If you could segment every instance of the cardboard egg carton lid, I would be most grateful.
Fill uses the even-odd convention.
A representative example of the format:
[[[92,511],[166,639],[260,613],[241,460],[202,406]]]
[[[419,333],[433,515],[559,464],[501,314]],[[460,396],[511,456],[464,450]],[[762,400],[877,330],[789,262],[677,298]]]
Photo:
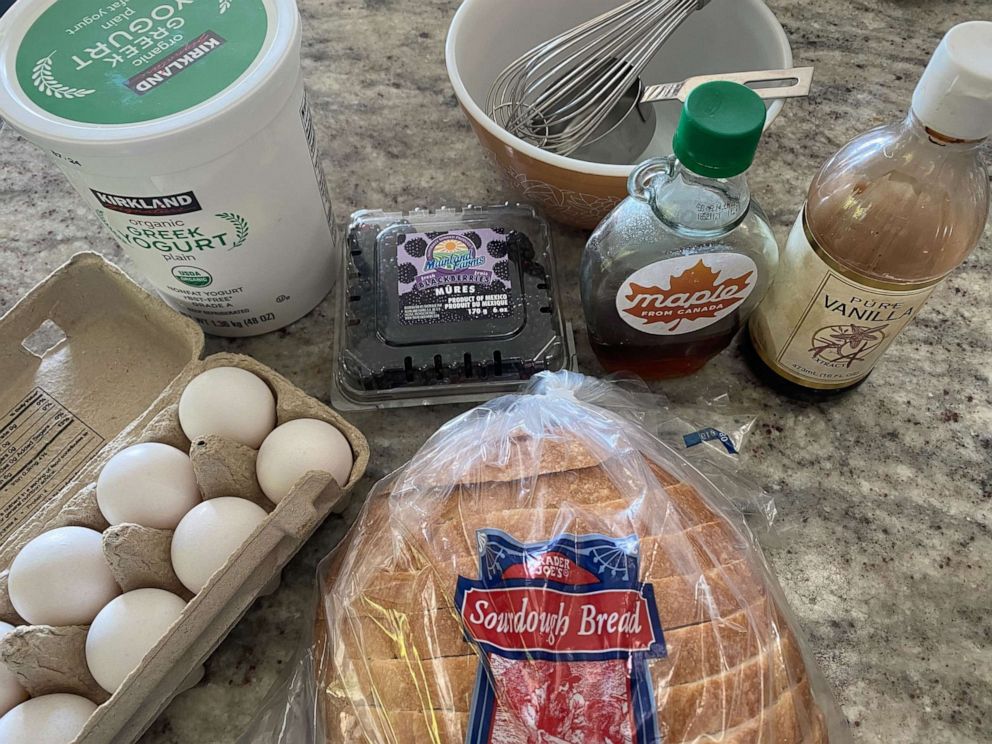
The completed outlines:
[[[201,360],[205,340],[199,327],[132,282],[122,271],[94,253],[81,253],[53,273],[0,318],[0,468],[0,584],[6,584],[4,573],[24,543],[48,529],[72,523],[102,529],[93,513],[93,485],[103,464],[118,451],[136,442],[154,440],[188,447],[174,412],[185,384],[206,368],[227,365],[243,367],[264,379],[276,395],[278,423],[302,417],[320,418],[337,427],[347,437],[354,454],[353,472],[343,488],[324,473],[309,473],[278,506],[269,506],[269,517],[190,602],[179,619],[117,691],[92,717],[74,744],[100,744],[136,741],[177,693],[197,682],[204,662],[257,597],[277,583],[281,569],[363,474],[370,452],[363,435],[324,404],[306,394],[277,373],[249,357],[221,353]],[[213,443],[200,442],[207,466]]]
[[[24,297],[0,321],[0,434],[0,547],[0,567],[10,564],[31,522],[57,513],[64,503],[64,487],[75,475],[83,476],[90,465],[98,473],[102,449],[143,429],[153,404],[188,365],[201,358],[205,337],[193,321],[178,314],[140,288],[97,254],[86,253],[75,256]]]

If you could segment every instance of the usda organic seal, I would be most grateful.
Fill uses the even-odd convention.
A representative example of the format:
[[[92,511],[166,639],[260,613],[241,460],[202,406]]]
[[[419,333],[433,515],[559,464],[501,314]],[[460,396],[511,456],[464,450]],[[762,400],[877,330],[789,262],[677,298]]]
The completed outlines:
[[[213,281],[213,277],[205,270],[194,267],[188,267],[178,266],[173,268],[171,272],[174,277],[184,284],[191,287],[200,288],[206,287],[211,285]]]

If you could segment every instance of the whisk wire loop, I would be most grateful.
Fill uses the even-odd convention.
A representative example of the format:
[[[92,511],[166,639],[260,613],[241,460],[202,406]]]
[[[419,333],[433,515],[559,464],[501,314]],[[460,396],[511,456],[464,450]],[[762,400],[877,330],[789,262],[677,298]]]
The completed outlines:
[[[498,75],[491,88],[487,101],[487,113],[503,128],[522,139],[552,152],[567,155],[598,137],[610,114],[628,91],[637,84],[645,68],[660,48],[690,15],[710,0],[631,0],[536,46],[515,60]]]

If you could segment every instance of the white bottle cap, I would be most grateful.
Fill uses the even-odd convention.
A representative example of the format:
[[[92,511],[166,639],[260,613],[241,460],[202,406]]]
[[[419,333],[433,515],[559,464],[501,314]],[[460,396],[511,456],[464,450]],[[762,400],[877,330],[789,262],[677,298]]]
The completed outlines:
[[[947,33],[934,53],[915,91],[912,101],[912,111],[927,127],[947,137],[964,140],[980,140],[992,134],[992,22],[972,21],[955,26]]]

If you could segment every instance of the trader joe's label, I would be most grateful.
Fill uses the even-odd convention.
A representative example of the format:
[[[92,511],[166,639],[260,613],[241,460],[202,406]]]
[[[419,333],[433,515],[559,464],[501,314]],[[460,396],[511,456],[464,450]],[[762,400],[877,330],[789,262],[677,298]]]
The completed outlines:
[[[466,636],[484,658],[480,663],[466,742],[614,742],[628,744],[655,744],[660,738],[647,659],[667,655],[652,585],[638,582],[638,538],[611,538],[598,535],[565,535],[545,543],[523,544],[500,530],[483,530],[478,533],[479,580],[459,577],[455,601]]]
[[[933,291],[935,285],[905,289],[869,286],[836,270],[814,247],[805,230],[802,215],[790,235],[779,269],[778,278],[751,321],[752,339],[763,360],[786,379],[810,387],[822,389],[846,387],[865,378],[894,339],[916,316]]]
[[[131,124],[175,114],[204,102],[233,84],[253,63],[262,49],[268,25],[267,15],[262,0],[57,0],[34,21],[23,37],[15,59],[18,82],[28,97],[44,111],[71,121],[100,124]]]
[[[506,318],[512,314],[511,302],[512,274],[505,234],[498,228],[436,233],[417,233],[399,236],[397,250],[397,267],[400,322],[407,325],[428,324]]]

